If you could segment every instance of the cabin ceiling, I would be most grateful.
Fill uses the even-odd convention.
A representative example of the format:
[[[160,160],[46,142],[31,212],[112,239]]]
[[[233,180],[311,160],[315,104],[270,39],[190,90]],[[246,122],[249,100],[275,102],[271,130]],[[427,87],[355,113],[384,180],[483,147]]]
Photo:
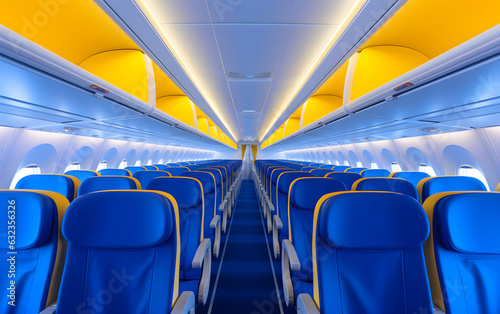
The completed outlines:
[[[188,93],[207,114],[222,122],[237,141],[259,141],[276,121],[290,102],[316,62],[324,53],[332,37],[357,1],[353,0],[250,0],[154,0],[132,1],[135,5],[123,5],[125,1],[105,0],[106,4],[119,16],[142,42],[146,43],[144,36],[138,31],[139,25],[132,25],[126,16],[133,14],[132,9],[148,13],[150,22],[157,28],[156,36],[161,36],[200,94]],[[159,58],[168,53],[164,46],[149,46],[150,51]],[[171,72],[182,86],[182,79]]]

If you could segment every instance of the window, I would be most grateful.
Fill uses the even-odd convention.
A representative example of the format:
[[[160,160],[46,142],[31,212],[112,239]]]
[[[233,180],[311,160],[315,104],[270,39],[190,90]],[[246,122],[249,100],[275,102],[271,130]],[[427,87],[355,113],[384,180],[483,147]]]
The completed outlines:
[[[125,159],[123,160],[122,160],[118,167],[118,168],[123,169],[126,167],[127,167],[128,163],[126,159]]]
[[[336,165],[340,165],[338,160],[336,160],[334,164]]]
[[[151,158],[147,163],[147,165],[152,165],[153,164]]]
[[[135,166],[141,166],[142,164],[143,163],[139,160],[137,160],[135,164]]]
[[[159,160],[158,163],[159,164],[164,164],[164,159],[163,158]]]
[[[32,164],[34,165],[29,165],[19,170],[14,177],[11,183],[10,189],[14,189],[19,180],[28,175],[36,174],[40,174],[41,170],[39,166]]]
[[[81,166],[79,162],[75,162],[67,166],[64,172],[70,171],[73,170],[80,170],[81,168]]]
[[[462,176],[466,176],[473,177],[479,180],[484,184],[488,191],[489,190],[490,190],[487,182],[482,172],[478,170],[478,169],[471,166],[466,165],[462,165],[458,170],[458,175]]]
[[[424,172],[430,175],[431,176],[436,176],[436,174],[432,167],[431,167],[428,165],[423,163],[419,165],[418,171],[420,172]]]
[[[371,161],[370,164],[370,168],[373,169],[377,169],[379,168],[376,162],[375,161]]]
[[[350,166],[348,162],[348,161],[345,160],[344,162],[344,166]]]
[[[362,167],[362,163],[359,161],[356,162],[356,167],[361,168]]]
[[[402,170],[399,164],[395,162],[392,162],[391,165],[391,172],[398,172],[402,171]]]
[[[108,161],[101,161],[98,165],[96,170],[99,171],[99,170],[106,169],[108,167],[107,162]]]

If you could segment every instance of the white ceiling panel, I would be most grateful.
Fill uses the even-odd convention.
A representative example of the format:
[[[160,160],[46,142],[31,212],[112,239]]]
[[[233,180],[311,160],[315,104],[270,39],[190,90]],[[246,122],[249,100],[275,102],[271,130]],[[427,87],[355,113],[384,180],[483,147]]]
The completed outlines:
[[[229,86],[230,86],[232,95],[235,105],[237,111],[240,112],[244,110],[254,110],[257,112],[261,112],[263,108],[266,99],[271,85],[271,81],[245,80],[240,81],[229,81]]]
[[[283,99],[290,98],[295,89],[295,87],[299,85],[303,79],[303,76],[275,76],[272,83],[271,90],[269,94],[269,98],[278,99]],[[279,104],[273,104],[274,106]]]
[[[175,49],[180,58],[182,63],[187,67],[190,74],[194,76],[207,75],[218,75],[224,73],[212,26],[210,25],[184,24],[162,24],[161,26],[171,44]]]
[[[283,37],[286,32],[287,27],[282,25],[215,25],[215,31],[223,62],[226,72],[250,73],[274,72],[279,59],[280,54],[283,41]]]
[[[290,23],[295,4],[295,0],[233,0],[229,1],[225,0],[207,0],[207,3],[213,23]]]
[[[340,24],[353,5],[357,1],[353,0],[336,1],[332,0],[297,0],[296,3],[292,19],[293,23],[329,24]]]
[[[150,12],[152,12],[159,23],[210,23],[210,17],[205,0],[147,0],[146,2]]]
[[[211,75],[209,76],[193,76],[194,81],[196,81],[198,86],[203,89],[205,94],[206,98],[211,99],[225,99],[230,98],[229,90],[227,84],[227,82],[224,75]]]

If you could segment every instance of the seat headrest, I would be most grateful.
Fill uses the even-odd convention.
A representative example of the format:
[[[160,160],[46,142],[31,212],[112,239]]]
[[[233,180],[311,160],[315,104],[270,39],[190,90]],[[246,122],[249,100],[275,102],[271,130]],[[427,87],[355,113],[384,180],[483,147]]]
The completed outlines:
[[[388,192],[343,192],[330,197],[322,203],[317,221],[317,227],[323,240],[337,248],[360,249],[396,249],[411,248],[423,243],[427,238],[430,232],[428,219],[421,205],[413,198],[400,194]]]
[[[183,172],[190,171],[190,169],[186,167],[169,167],[171,168],[167,168],[163,171],[165,171],[169,172],[171,176],[177,176],[181,173]]]
[[[383,169],[368,169],[361,171],[362,178],[363,177],[367,178],[370,177],[389,177],[390,173],[391,174],[389,170]]]
[[[62,234],[71,244],[82,247],[105,248],[136,248],[156,246],[166,241],[173,232],[175,224],[174,206],[165,194],[148,191],[103,191],[78,197],[68,208],[62,223]]]
[[[48,196],[30,191],[22,191],[6,190],[0,192],[0,201],[5,207],[0,218],[0,225],[4,231],[0,232],[0,249],[8,251],[11,244],[8,237],[14,235],[8,233],[9,227],[14,220],[15,225],[15,241],[14,245],[16,250],[23,250],[38,247],[47,241],[49,237],[54,224],[57,229],[57,223],[54,222],[54,216],[57,216],[57,208],[55,202]]]
[[[85,180],[80,186],[78,193],[79,196],[93,192],[107,190],[120,190],[141,189],[141,186],[139,182],[136,178],[124,176],[100,176],[96,177],[92,177]]]
[[[284,172],[295,171],[295,170],[288,168],[278,168],[271,171],[271,181],[273,184],[277,184],[277,181],[280,174]]]
[[[203,196],[201,183],[197,179],[189,177],[159,177],[152,180],[148,185],[146,189],[149,190],[161,191],[172,195],[176,200],[179,210],[193,208],[202,203]]]
[[[358,191],[383,191],[400,193],[418,199],[418,194],[416,189],[412,183],[406,180],[398,178],[364,178],[355,182],[351,190]]]
[[[341,182],[337,180],[328,178],[300,178],[295,180],[292,184],[290,192],[290,200],[293,206],[297,208],[314,210],[315,207],[320,198],[324,195],[330,193],[346,191],[346,186]]]
[[[203,187],[203,193],[205,194],[209,194],[214,193],[215,189],[215,177],[212,173],[199,171],[191,171],[187,172],[184,172],[179,175],[182,177],[188,177],[195,178],[200,181]]]
[[[500,222],[500,193],[482,193],[466,192],[457,194],[449,195],[438,201],[435,208],[440,237],[444,245],[450,250],[465,253],[469,253],[500,254],[500,234],[499,230]]]
[[[221,176],[221,172],[217,169],[209,168],[200,168],[196,171],[207,172],[212,173],[214,176],[216,180],[216,185],[219,186],[221,185],[222,180]]]
[[[439,176],[425,179],[419,183],[423,184],[422,185],[422,202],[429,196],[440,192],[457,191],[486,191],[486,188],[483,183],[479,180],[475,178],[466,176]]]
[[[132,174],[132,172],[126,169],[116,169],[109,168],[105,169],[102,169],[98,171],[101,175],[102,176],[131,176]]]
[[[71,177],[67,175],[45,174],[34,174],[23,177],[16,185],[14,189],[25,189],[40,190],[51,191],[56,192],[63,195],[71,202],[75,197],[75,190],[76,188],[75,183]]]
[[[224,167],[220,166],[213,166],[210,168],[216,169],[220,171],[223,179],[226,179],[227,173],[226,169]]]
[[[296,171],[293,171],[289,172],[285,172],[281,174],[278,178],[277,184],[279,192],[288,194],[291,183],[296,179],[300,178],[309,177],[313,177],[309,172],[299,171],[301,172]]]

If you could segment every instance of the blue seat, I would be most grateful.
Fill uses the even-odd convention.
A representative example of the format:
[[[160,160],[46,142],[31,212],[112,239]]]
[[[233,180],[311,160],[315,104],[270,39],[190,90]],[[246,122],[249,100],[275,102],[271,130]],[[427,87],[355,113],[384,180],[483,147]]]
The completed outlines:
[[[433,308],[422,246],[429,234],[429,225],[426,215],[421,206],[415,199],[398,193],[376,192],[344,192],[322,199],[315,214],[314,227],[317,232],[313,239],[314,300],[323,313],[433,313]],[[301,294],[297,304],[300,311],[305,303],[310,305],[311,295]]]
[[[185,167],[187,168],[191,171],[195,171],[199,169],[205,167],[202,165],[189,165]]]
[[[229,175],[226,168],[222,166],[211,166],[208,168],[212,168],[220,170],[221,172],[223,183],[224,188],[223,190],[224,194],[224,198],[227,193],[229,189],[230,183]]]
[[[278,177],[283,173],[293,171],[295,170],[288,168],[276,168],[272,171],[269,184],[270,188],[269,192],[272,205],[276,208],[276,204],[277,192],[276,190]]]
[[[440,192],[459,191],[487,191],[487,190],[483,183],[479,180],[475,178],[466,176],[438,176],[436,177],[431,177],[421,180],[417,186],[417,190],[419,194],[419,198],[422,204],[423,204],[428,197],[432,195]]]
[[[384,169],[367,169],[360,172],[360,173],[363,178],[386,177],[389,177],[391,173],[388,170]]]
[[[191,164],[188,162],[178,162],[178,164],[182,166],[187,166]]]
[[[165,171],[169,173],[170,173],[171,176],[176,176],[183,172],[190,171],[190,169],[186,167],[182,167],[180,166],[178,167],[171,167],[164,170]]]
[[[356,173],[360,174],[363,171],[368,169],[366,168],[359,167],[355,167],[353,168],[348,168],[344,170],[344,172],[351,173]]]
[[[158,171],[160,169],[156,166],[152,165],[146,165],[142,167],[147,169],[146,170],[154,171]]]
[[[78,192],[78,196],[80,196],[93,192],[108,190],[140,190],[141,186],[140,182],[135,178],[131,177],[117,176],[100,176],[98,177],[93,177],[86,180],[80,185]]]
[[[223,183],[221,171],[219,169],[209,168],[200,168],[196,171],[212,173],[211,174],[215,177],[216,183],[216,207],[218,210],[223,200],[224,193],[223,192]]]
[[[80,181],[76,178],[68,175],[52,174],[32,174],[24,177],[16,183],[15,189],[39,190],[56,192],[62,195],[67,198],[70,203],[76,198],[78,189],[80,185]]]
[[[77,178],[80,182],[80,183],[90,177],[98,176],[102,175],[99,172],[91,170],[71,170],[64,173],[65,175],[69,175]]]
[[[424,204],[431,226],[431,234],[424,246],[432,295],[435,304],[448,314],[465,313],[500,313],[499,291],[500,287],[500,235],[498,226],[500,225],[500,193],[488,192],[444,192],[430,196]]]
[[[340,166],[335,166],[331,169],[337,172],[343,172],[347,169],[352,168],[349,166],[342,166],[338,165]]]
[[[128,166],[130,167],[125,167],[125,169],[130,171],[132,176],[135,172],[145,170],[149,170],[146,167],[142,166]]]
[[[315,207],[319,200],[327,194],[346,191],[345,185],[341,182],[337,180],[328,178],[299,178],[293,181],[290,187],[288,209],[288,223],[289,235],[289,239],[283,240],[282,251],[288,254],[282,254],[282,267],[289,267],[290,260],[295,260],[299,262],[301,266],[300,270],[296,269],[292,270],[291,276],[287,276],[290,270],[283,271],[284,294],[286,305],[291,305],[300,293],[312,291],[313,274],[312,269],[312,244],[313,222]]]
[[[352,187],[352,191],[384,191],[400,193],[411,197],[418,200],[418,194],[416,189],[411,182],[403,179],[395,178],[364,178],[358,180],[354,183]]]
[[[348,190],[351,190],[353,185],[356,180],[363,179],[361,175],[356,173],[342,172],[332,172],[334,173],[329,173],[326,177],[335,179],[340,181],[343,182]]]
[[[318,168],[323,169],[329,169],[329,170],[333,169],[336,165],[324,164],[322,165]]]
[[[0,268],[4,273],[0,280],[3,293],[0,303],[1,313],[38,313],[56,300],[66,253],[66,245],[64,240],[60,235],[59,224],[69,204],[68,200],[58,193],[46,191],[16,190],[0,190],[0,202],[5,205],[0,220],[1,230],[0,235]],[[10,272],[14,266],[15,272]],[[13,278],[11,274],[16,274]],[[11,283],[12,279],[15,283]]]
[[[390,177],[392,177],[404,179],[410,181],[416,188],[420,181],[426,178],[430,177],[430,175],[424,172],[393,172],[395,173],[391,173]]]
[[[68,242],[68,249],[57,306],[56,313],[89,313],[93,312],[118,313],[169,313],[174,309],[194,308],[194,295],[189,292],[178,297],[179,281],[178,283],[180,254],[179,245],[180,234],[178,229],[179,215],[176,203],[172,196],[162,192],[144,191],[103,191],[82,196],[75,200],[68,209],[62,224],[62,233]]]
[[[301,178],[309,178],[314,177],[308,172],[298,171],[296,172],[285,172],[279,175],[277,182],[277,194],[275,211],[272,215],[273,223],[273,247],[275,259],[280,255],[280,245],[283,239],[289,239],[288,220],[288,195],[290,187],[294,180]]]
[[[324,177],[328,174],[333,172],[333,170],[329,169],[316,169],[308,171],[313,175],[317,177]]]
[[[142,170],[134,173],[133,177],[137,179],[140,183],[142,188],[145,188],[153,179],[158,177],[167,176],[167,177],[171,176],[169,172],[165,171],[144,170]]]
[[[168,163],[166,164],[170,167],[180,167],[183,166],[179,163]]]
[[[179,281],[179,286],[180,292],[191,291],[196,295],[199,303],[204,305],[208,297],[208,292],[210,283],[211,253],[211,240],[204,240],[205,210],[203,187],[201,183],[198,179],[189,177],[159,177],[152,180],[146,188],[149,190],[161,191],[172,195],[178,204],[179,216],[179,226],[181,246]],[[199,249],[208,258],[203,261],[209,264],[205,268],[206,272],[202,274],[200,267],[193,267],[193,261]]]
[[[155,164],[154,167],[155,165],[158,169],[159,170],[161,171],[167,169],[165,168],[169,168],[169,166],[164,164]]]
[[[267,194],[268,194],[268,197],[271,197],[271,176],[273,171],[277,169],[285,169],[288,167],[283,166],[273,165],[265,168],[265,172],[263,175],[263,179],[262,181]]]
[[[302,167],[301,170],[302,171],[308,172],[315,169],[319,169],[318,167],[308,166],[304,166],[306,167]]]
[[[105,168],[107,169],[102,169],[98,171],[101,175],[102,176],[132,176],[132,172],[126,169],[121,169],[109,168]]]

